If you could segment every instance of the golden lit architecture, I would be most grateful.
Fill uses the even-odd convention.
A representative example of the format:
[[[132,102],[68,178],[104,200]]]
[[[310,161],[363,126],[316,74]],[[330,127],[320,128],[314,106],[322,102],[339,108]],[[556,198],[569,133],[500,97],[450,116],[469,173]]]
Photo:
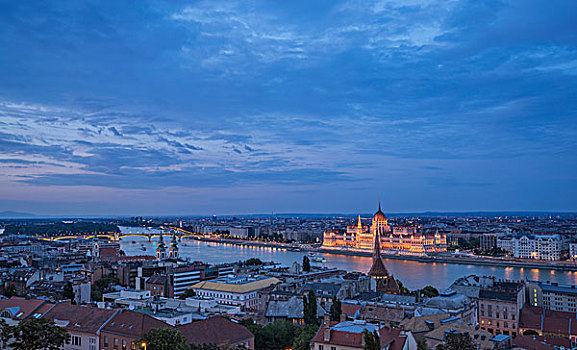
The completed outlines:
[[[370,226],[363,224],[360,215],[354,224],[347,226],[346,230],[332,229],[326,230],[324,234],[323,247],[328,248],[347,248],[364,251],[369,251],[373,249],[373,243],[375,239],[375,234],[379,234],[380,249],[384,252],[389,254],[412,255],[418,255],[417,256],[446,251],[447,247],[445,235],[435,230],[428,230],[414,226],[393,227],[389,226],[388,221],[385,214],[381,211],[380,202],[378,210],[374,215]]]

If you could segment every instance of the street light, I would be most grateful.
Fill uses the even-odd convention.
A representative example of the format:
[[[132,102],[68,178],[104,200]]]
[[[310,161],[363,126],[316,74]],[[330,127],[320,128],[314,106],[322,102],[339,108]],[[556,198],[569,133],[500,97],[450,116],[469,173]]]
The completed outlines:
[[[142,342],[141,344],[141,348],[144,350],[147,350],[147,344],[146,342]]]

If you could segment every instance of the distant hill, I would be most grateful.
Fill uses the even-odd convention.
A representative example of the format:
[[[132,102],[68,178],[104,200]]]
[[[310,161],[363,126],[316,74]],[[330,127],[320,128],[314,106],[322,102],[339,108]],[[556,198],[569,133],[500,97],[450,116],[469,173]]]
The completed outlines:
[[[0,212],[0,218],[29,218],[36,217],[36,215],[30,213],[26,213],[10,211],[2,211],[4,212]]]

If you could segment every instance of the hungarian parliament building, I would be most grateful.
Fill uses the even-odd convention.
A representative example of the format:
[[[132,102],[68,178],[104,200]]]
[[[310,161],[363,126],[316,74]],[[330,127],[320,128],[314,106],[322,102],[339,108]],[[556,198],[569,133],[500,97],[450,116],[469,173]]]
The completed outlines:
[[[433,253],[444,252],[447,250],[446,238],[444,233],[440,233],[435,229],[425,229],[421,227],[413,226],[391,227],[384,213],[382,212],[379,203],[379,209],[373,216],[372,221],[370,226],[363,224],[359,215],[357,222],[347,226],[346,230],[338,229],[327,229],[324,233],[323,248],[347,248],[353,250],[368,251],[372,251],[375,241],[380,242],[382,252],[388,254],[411,255],[420,256]],[[379,236],[380,240],[374,240],[377,233]]]

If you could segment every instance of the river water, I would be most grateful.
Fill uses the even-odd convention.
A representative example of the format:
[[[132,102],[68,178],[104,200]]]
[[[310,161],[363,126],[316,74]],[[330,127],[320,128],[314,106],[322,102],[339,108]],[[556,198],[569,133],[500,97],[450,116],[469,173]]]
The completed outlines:
[[[522,268],[502,266],[485,266],[443,263],[425,263],[413,261],[390,259],[383,259],[388,270],[409,289],[421,288],[427,285],[431,285],[439,289],[445,289],[457,278],[473,274],[480,275],[494,276],[500,279],[518,280],[522,279],[557,282],[563,284],[577,284],[577,272]],[[182,257],[205,262],[211,264],[242,261],[252,258],[258,258],[263,261],[273,261],[285,266],[291,266],[297,260],[300,264],[306,252],[294,252],[279,248],[242,246],[226,243],[221,243],[198,241],[190,239],[184,239],[179,244],[179,252]],[[323,256],[326,260],[324,266],[352,271],[366,272],[371,268],[372,259],[368,257],[347,256],[324,253],[317,253],[318,256]],[[127,237],[120,241],[121,247],[127,255],[155,255],[156,237],[152,243],[141,237]],[[125,232],[135,232],[140,229],[120,227]],[[169,244],[170,236],[164,236],[165,243]]]

